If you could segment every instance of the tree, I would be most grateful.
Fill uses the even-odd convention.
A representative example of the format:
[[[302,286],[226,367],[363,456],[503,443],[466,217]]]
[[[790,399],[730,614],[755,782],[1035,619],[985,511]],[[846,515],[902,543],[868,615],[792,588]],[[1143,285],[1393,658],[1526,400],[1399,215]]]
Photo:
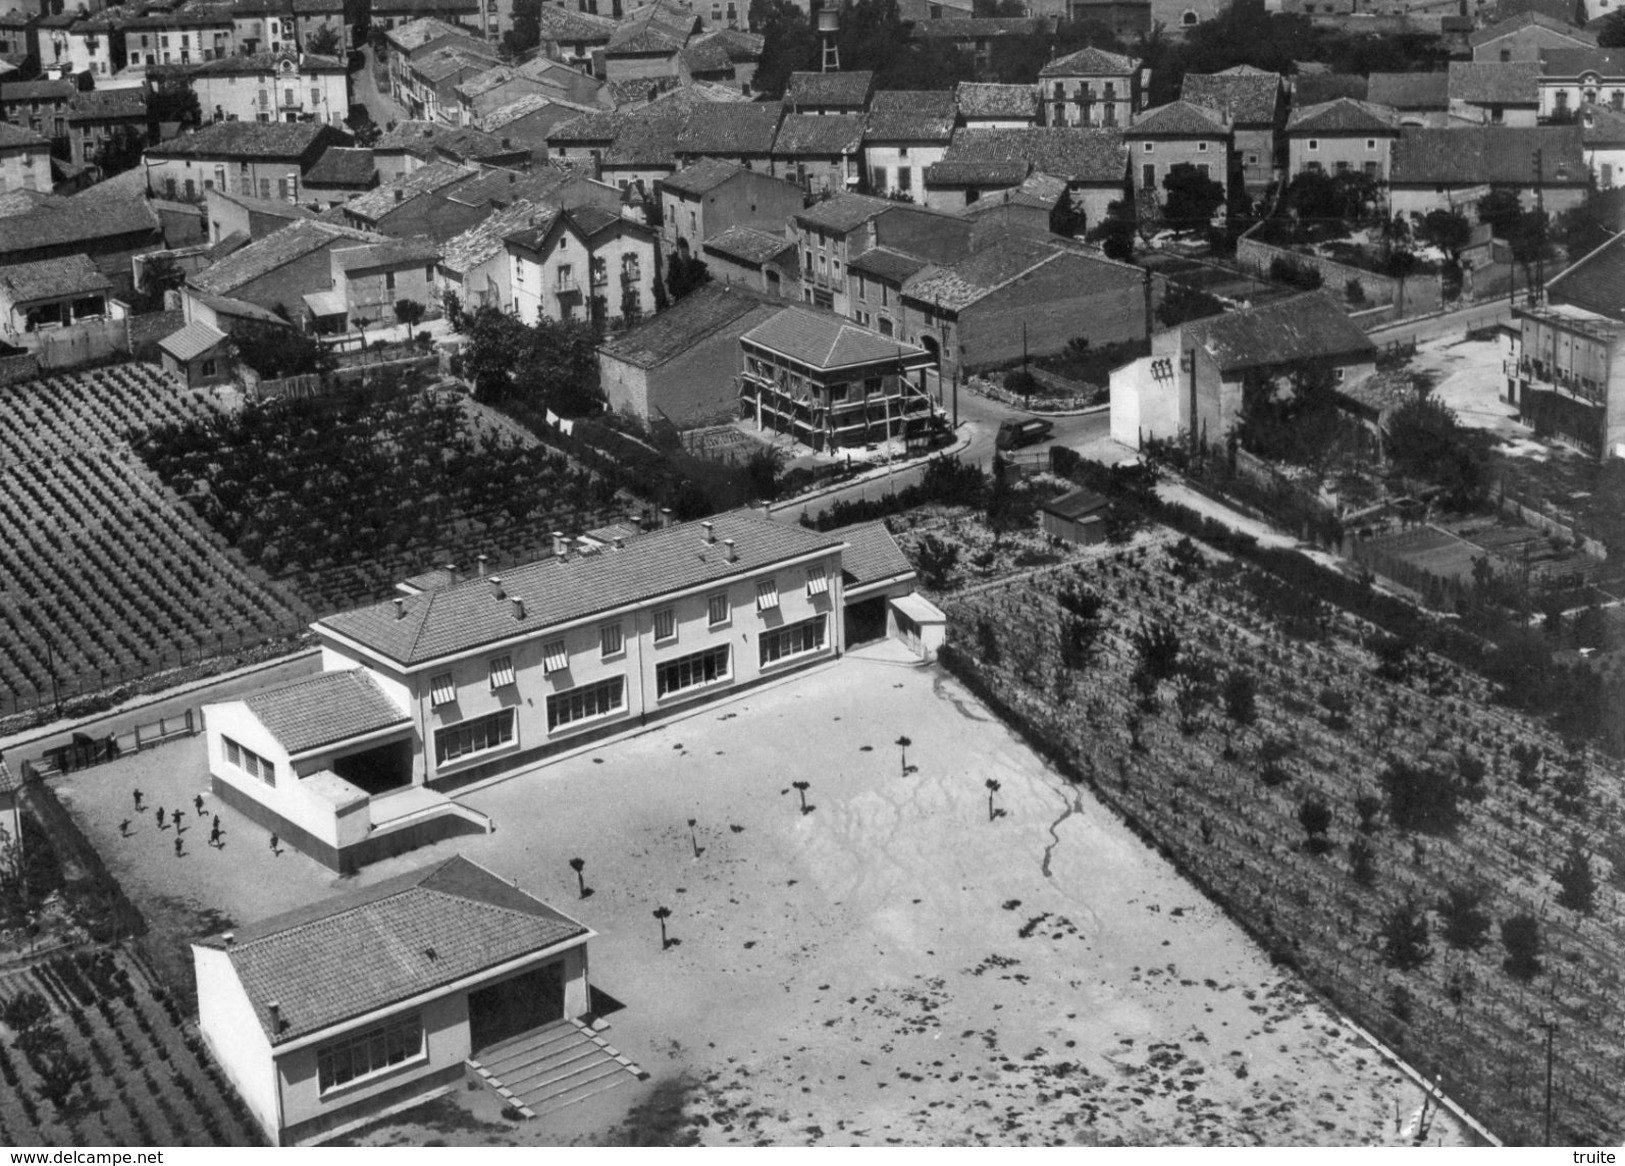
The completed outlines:
[[[1190,321],[1221,314],[1224,310],[1224,304],[1211,294],[1196,287],[1176,282],[1169,282],[1162,301],[1156,308],[1157,319],[1165,328],[1171,328]]]
[[[1478,201],[1476,209],[1480,223],[1490,224],[1494,236],[1509,240],[1516,232],[1523,213],[1520,198],[1516,189],[1498,186],[1491,189],[1489,193]]]
[[[275,379],[306,374],[324,374],[332,370],[336,363],[330,351],[314,338],[291,328],[281,329],[267,327],[238,331],[233,337],[239,360],[265,379]]]
[[[1576,839],[1553,875],[1561,888],[1556,900],[1560,905],[1582,914],[1589,914],[1593,908],[1597,883],[1590,864],[1589,856]]]
[[[710,281],[712,277],[706,264],[697,258],[685,256],[674,251],[668,258],[666,284],[670,299],[674,303]]]
[[[1605,16],[1597,27],[1597,42],[1599,47],[1608,48],[1625,47],[1625,10],[1617,10]]]
[[[656,908],[652,913],[659,923],[661,934],[662,951],[668,949],[670,945],[667,933],[666,921],[672,914],[669,908],[662,905]]]
[[[988,791],[988,813],[990,822],[996,820],[998,815],[995,809],[994,797],[1001,787],[1001,783],[997,779],[989,778],[983,782]]]
[[[75,1091],[90,1080],[89,1066],[83,1059],[62,1048],[30,1061],[41,1081],[35,1090],[41,1098],[51,1102],[58,1111],[66,1109]]]
[[[1187,231],[1208,228],[1225,200],[1224,187],[1190,163],[1177,163],[1162,180],[1165,193],[1164,214],[1169,226],[1177,230]]]
[[[503,35],[502,51],[511,58],[520,58],[540,43],[540,18],[543,0],[513,0],[513,27]]]
[[[587,898],[587,890],[584,880],[584,859],[576,857],[569,860],[569,865],[576,874],[578,879],[578,885],[579,897],[583,899]]]
[[[1503,921],[1500,928],[1501,939],[1507,955],[1503,965],[1505,970],[1516,978],[1527,982],[1540,972],[1542,965],[1539,957],[1542,945],[1537,918],[1527,913],[1521,913]]]
[[[394,304],[394,312],[398,321],[410,328],[414,328],[423,318],[426,313],[426,308],[422,303],[410,298],[403,298]]]
[[[784,449],[776,446],[761,446],[746,458],[743,469],[745,478],[755,500],[763,501],[775,499],[779,492],[779,480],[785,461]]]
[[[124,125],[116,127],[107,139],[100,144],[95,151],[92,160],[100,171],[103,180],[131,169],[140,163],[149,140],[145,128]]]
[[[1136,218],[1133,205],[1124,199],[1108,203],[1106,218],[1086,233],[1086,241],[1100,245],[1105,255],[1110,258],[1126,262],[1133,258],[1136,227]]]
[[[1459,820],[1457,780],[1453,768],[1391,756],[1378,778],[1387,797],[1387,809],[1390,820],[1401,829],[1440,834],[1451,832]]]
[[[956,545],[947,542],[934,534],[926,534],[917,545],[915,560],[925,587],[937,592],[946,588],[950,577],[959,560],[960,548]]]
[[[342,59],[345,55],[345,48],[342,42],[342,34],[339,29],[324,23],[316,28],[305,40],[304,48],[307,53],[316,55]]]
[[[1429,930],[1426,916],[1408,896],[1404,901],[1394,907],[1385,918],[1379,932],[1380,948],[1384,962],[1388,967],[1407,972],[1419,968],[1431,958],[1432,953],[1429,941]]]
[[[815,68],[819,51],[819,41],[806,14],[789,0],[751,0],[748,26],[763,36],[763,46],[752,84],[759,93],[769,98],[781,97],[792,72]]]
[[[1491,919],[1482,908],[1484,893],[1481,888],[1464,886],[1451,886],[1435,905],[1440,918],[1442,936],[1448,945],[1459,950],[1478,950],[1487,942]]]
[[[1257,681],[1252,673],[1244,669],[1236,668],[1228,672],[1223,683],[1222,696],[1227,717],[1238,725],[1251,725],[1256,718]]]
[[[1360,836],[1353,839],[1349,844],[1349,852],[1352,878],[1361,886],[1371,886],[1375,880],[1375,854],[1374,849],[1366,837]]]
[[[1178,670],[1181,645],[1179,634],[1172,625],[1161,623],[1146,625],[1142,618],[1142,623],[1132,636],[1140,664],[1155,682],[1172,678]]]
[[[202,121],[201,109],[196,94],[189,83],[170,83],[150,94],[147,107],[148,125],[148,141],[156,142],[162,139],[161,126],[165,123],[176,123],[186,126],[197,127]]]
[[[1417,232],[1420,239],[1444,251],[1452,263],[1459,262],[1461,252],[1471,240],[1473,228],[1463,213],[1456,208],[1431,210],[1423,219]]]
[[[1005,465],[1002,458],[995,454],[992,477],[987,496],[985,519],[988,526],[994,535],[994,547],[1000,546],[1006,533],[1019,529],[1030,521],[1034,507],[1025,493],[1019,492],[1006,481]]]
[[[1323,854],[1330,846],[1326,836],[1333,820],[1333,814],[1329,805],[1316,794],[1309,794],[1300,803],[1297,814],[1298,819],[1307,836],[1308,848],[1312,854]]]

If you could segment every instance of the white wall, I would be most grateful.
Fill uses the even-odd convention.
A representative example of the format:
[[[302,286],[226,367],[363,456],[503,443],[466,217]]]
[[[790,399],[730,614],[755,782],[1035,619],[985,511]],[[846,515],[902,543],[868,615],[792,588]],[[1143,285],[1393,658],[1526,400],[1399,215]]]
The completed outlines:
[[[1158,380],[1151,373],[1152,360],[1165,358],[1147,356],[1110,371],[1110,432],[1113,440],[1131,449],[1138,449],[1142,439],[1176,437],[1179,431],[1179,404],[1177,379]]]
[[[276,1093],[277,1086],[268,1040],[225,951],[192,945],[197,990],[200,1030],[217,1061],[267,1135],[275,1142],[278,1131]]]

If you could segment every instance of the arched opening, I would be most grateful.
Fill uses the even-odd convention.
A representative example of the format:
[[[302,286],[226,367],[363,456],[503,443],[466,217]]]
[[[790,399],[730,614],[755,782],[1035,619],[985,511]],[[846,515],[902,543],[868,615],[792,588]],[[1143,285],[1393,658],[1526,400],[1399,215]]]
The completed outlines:
[[[1199,16],[1194,10],[1186,9],[1181,17],[1181,25],[1185,27],[1190,27],[1196,25],[1199,21]]]

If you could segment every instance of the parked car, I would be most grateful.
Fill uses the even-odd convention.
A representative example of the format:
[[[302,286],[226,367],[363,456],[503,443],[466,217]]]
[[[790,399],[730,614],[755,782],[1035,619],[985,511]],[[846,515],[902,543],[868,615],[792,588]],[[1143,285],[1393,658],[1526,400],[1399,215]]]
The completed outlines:
[[[1001,424],[996,439],[996,450],[1009,450],[1042,441],[1050,435],[1053,430],[1053,421],[1035,418],[1022,420],[1007,420]]]

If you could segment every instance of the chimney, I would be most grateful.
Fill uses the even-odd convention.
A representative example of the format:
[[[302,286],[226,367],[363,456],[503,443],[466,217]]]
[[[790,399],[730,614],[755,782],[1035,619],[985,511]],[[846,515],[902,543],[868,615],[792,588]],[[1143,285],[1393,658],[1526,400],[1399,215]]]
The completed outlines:
[[[515,618],[522,621],[525,617],[525,602],[523,598],[516,596],[512,598],[512,602]]]
[[[482,578],[485,576],[486,572],[488,556],[483,553],[477,556],[478,572],[478,576]]]
[[[398,619],[404,618],[405,612],[405,599],[398,597],[393,600],[395,611],[395,618]]]
[[[764,501],[762,504],[762,518],[771,520],[772,514],[770,502]]]
[[[701,523],[704,534],[704,541],[708,544],[715,544],[714,525],[711,521],[705,521]]]
[[[724,544],[726,548],[726,555],[729,562],[737,562],[737,553],[734,539],[724,539]]]
[[[489,576],[493,591],[494,596],[499,600],[505,597],[502,585],[502,577],[495,575]]]
[[[449,583],[454,584],[460,581],[457,564],[453,563],[447,563],[444,568],[449,578]]]
[[[512,146],[511,137],[503,137],[500,139],[502,148],[507,149],[511,149]]]
[[[624,537],[620,535],[615,535],[613,538],[613,545],[616,550],[620,550],[624,548]]]
[[[279,1001],[273,1000],[268,1002],[266,1006],[269,1014],[273,1033],[280,1033],[283,1027],[283,1024],[280,1012],[280,1005]]]
[[[660,518],[659,527],[664,528],[671,526],[673,510],[669,507],[662,507],[660,511]]]
[[[551,534],[553,546],[553,552],[556,557],[562,559],[568,557],[568,549],[565,537],[562,532],[555,531]]]
[[[223,933],[224,944],[229,947],[234,945],[235,941],[235,933],[230,931]]]
[[[397,204],[404,202],[404,190],[398,187],[393,190],[394,200]]]

